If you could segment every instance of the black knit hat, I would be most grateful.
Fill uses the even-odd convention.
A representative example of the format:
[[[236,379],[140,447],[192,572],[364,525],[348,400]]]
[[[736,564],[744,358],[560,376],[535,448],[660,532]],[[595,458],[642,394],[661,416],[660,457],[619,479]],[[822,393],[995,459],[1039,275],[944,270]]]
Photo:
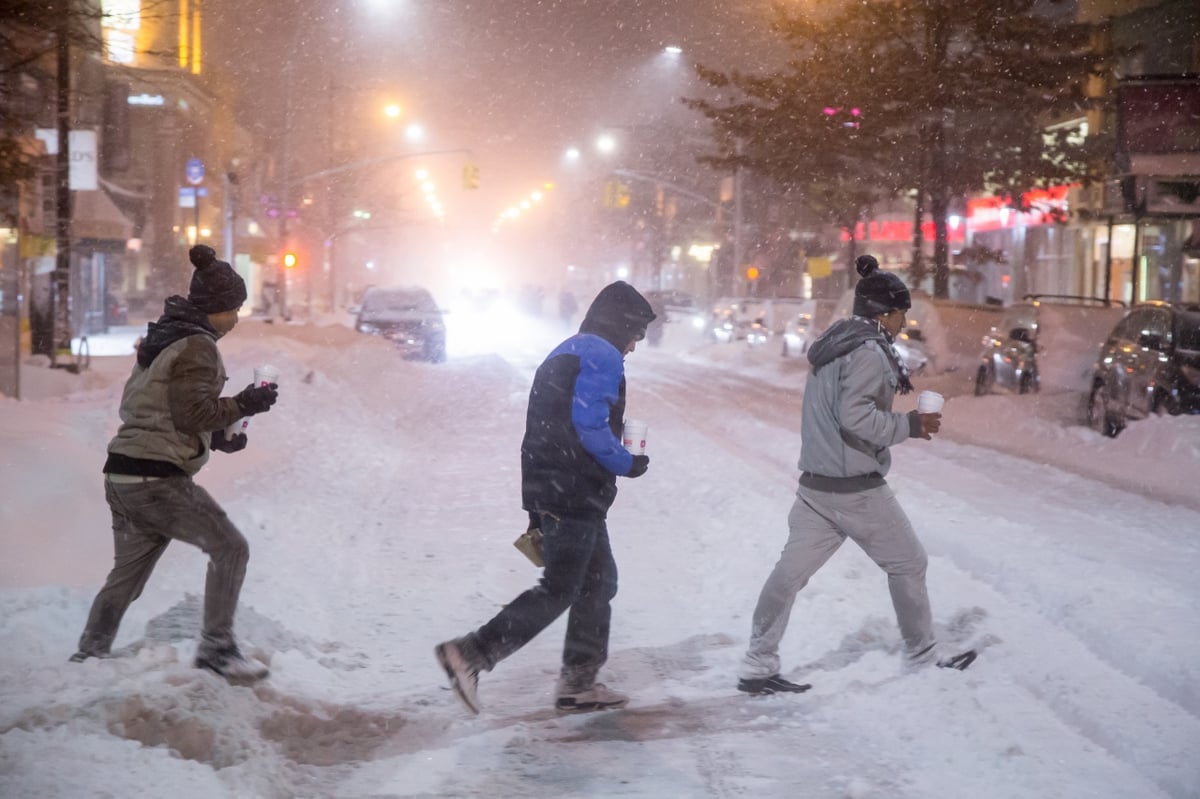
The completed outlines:
[[[862,279],[855,285],[854,316],[873,317],[901,309],[906,310],[911,308],[911,299],[909,290],[900,278],[891,273],[880,270],[877,259],[871,255],[865,254],[856,258],[855,267]]]
[[[215,251],[207,245],[198,244],[189,249],[189,259],[195,267],[189,290],[188,300],[199,309],[209,315],[237,309],[247,300],[247,291],[245,283],[229,263],[217,259]]]
[[[599,335],[622,351],[631,342],[644,338],[647,327],[656,317],[648,301],[632,286],[622,281],[615,281],[601,290],[591,304],[580,327],[580,332]]]

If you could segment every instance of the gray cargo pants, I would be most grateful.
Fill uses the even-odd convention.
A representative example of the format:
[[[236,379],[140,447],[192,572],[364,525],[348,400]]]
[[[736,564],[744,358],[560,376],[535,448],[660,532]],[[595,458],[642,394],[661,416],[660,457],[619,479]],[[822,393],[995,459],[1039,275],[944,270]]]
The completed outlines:
[[[925,580],[928,558],[909,521],[890,488],[886,485],[854,493],[827,493],[800,486],[788,519],[790,534],[782,554],[763,587],[753,616],[751,639],[739,676],[750,680],[768,677],[780,673],[779,645],[784,634],[796,596],[818,569],[831,557],[847,537],[855,541],[877,565],[886,572],[894,608],[909,658],[920,658],[934,652],[931,614]]]
[[[157,562],[172,539],[197,546],[209,556],[205,593],[201,649],[214,650],[233,644],[233,622],[249,556],[248,543],[209,494],[188,477],[181,476],[118,484],[105,479],[105,495],[111,510],[114,541],[114,566],[94,601],[78,647],[81,652],[103,656],[109,653],[124,613],[142,591]]]

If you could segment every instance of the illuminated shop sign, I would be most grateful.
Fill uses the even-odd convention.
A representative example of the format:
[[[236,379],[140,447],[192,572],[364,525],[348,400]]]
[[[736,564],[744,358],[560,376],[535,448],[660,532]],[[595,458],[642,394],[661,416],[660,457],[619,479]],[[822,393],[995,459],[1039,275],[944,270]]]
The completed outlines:
[[[855,230],[855,239],[861,242],[911,242],[913,238],[913,222],[904,220],[876,220],[868,223],[857,223]],[[960,220],[952,220],[947,226],[948,241],[961,242],[965,240],[965,230]],[[934,241],[936,233],[934,222],[926,221],[921,227],[923,241]],[[844,227],[841,232],[841,241],[846,242],[850,240],[847,231]]]
[[[1068,210],[1068,198],[1069,186],[1057,186],[1049,189],[1032,191],[1022,195],[1023,202],[1030,210],[1026,212],[1019,211],[1012,207],[1008,197],[988,197],[969,200],[967,226],[974,232],[1056,223],[1066,218]]]
[[[101,20],[103,31],[106,58],[113,63],[130,64],[135,63],[137,33],[140,28],[140,0],[105,0],[102,4],[103,13]]]
[[[142,106],[164,106],[166,103],[164,95],[153,95],[145,93],[134,95],[129,95],[127,101],[129,105]]]

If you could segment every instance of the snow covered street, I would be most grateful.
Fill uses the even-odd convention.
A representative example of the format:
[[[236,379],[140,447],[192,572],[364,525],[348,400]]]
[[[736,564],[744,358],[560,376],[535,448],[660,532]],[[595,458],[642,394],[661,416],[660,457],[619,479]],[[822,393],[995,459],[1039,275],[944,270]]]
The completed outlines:
[[[270,663],[272,677],[256,687],[236,687],[193,667],[206,559],[195,549],[174,544],[123,621],[113,660],[67,663],[91,602],[111,563],[112,545],[100,471],[131,356],[100,358],[92,373],[23,401],[0,400],[0,795],[14,797],[152,796],[193,797],[767,797],[1173,799],[1200,796],[1200,593],[1195,576],[1200,568],[1200,417],[1149,418],[1112,440],[1072,423],[1073,395],[972,397],[960,372],[930,380],[950,397],[940,437],[896,446],[890,481],[930,555],[929,584],[938,636],[950,651],[975,645],[982,653],[970,670],[905,673],[885,576],[852,544],[844,546],[798,597],[783,648],[784,676],[815,686],[799,696],[747,697],[734,689],[756,596],[783,543],[796,480],[803,364],[764,353],[672,339],[661,350],[640,346],[627,360],[629,415],[649,422],[650,471],[639,481],[623,480],[608,524],[621,577],[604,682],[633,696],[627,710],[563,717],[552,709],[564,621],[480,679],[481,716],[471,717],[456,701],[432,655],[433,644],[482,624],[540,574],[511,545],[526,521],[519,500],[519,448],[531,371],[564,331],[533,325],[520,336],[459,349],[442,366],[399,361],[386,343],[337,325],[269,325],[249,320],[221,343],[233,391],[263,362],[282,369],[279,405],[251,421],[246,451],[214,457],[199,478],[250,541],[251,556],[236,626],[247,653]]]

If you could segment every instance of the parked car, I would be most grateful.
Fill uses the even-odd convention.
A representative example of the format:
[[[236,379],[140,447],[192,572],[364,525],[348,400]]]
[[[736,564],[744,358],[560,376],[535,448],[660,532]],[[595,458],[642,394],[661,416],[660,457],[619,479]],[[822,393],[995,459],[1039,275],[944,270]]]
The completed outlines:
[[[1136,306],[1114,328],[1100,350],[1086,408],[1087,423],[1107,436],[1116,437],[1130,420],[1144,418],[1151,413],[1188,414],[1200,413],[1200,305],[1154,302]]]
[[[752,315],[745,337],[750,346],[761,346],[784,335],[791,321],[805,308],[814,308],[813,301],[798,297],[765,297],[758,306],[751,311]]]
[[[393,342],[405,357],[440,363],[446,360],[446,340],[443,313],[425,287],[371,288],[364,293],[361,306],[356,309],[357,316],[355,326],[359,332],[381,336]]]
[[[702,308],[691,294],[679,290],[643,291],[643,295],[656,311],[662,309],[664,318],[662,323],[679,325],[696,334],[702,333],[708,324],[708,320]]]
[[[1115,300],[1067,295],[1031,294],[1010,306],[982,341],[983,348],[975,379],[975,395],[980,396],[999,390],[1026,394],[1038,392],[1048,377],[1058,387],[1084,391],[1094,358],[1092,354],[1124,310],[1124,303]]]
[[[786,357],[798,357],[806,353],[808,348],[818,333],[817,324],[817,313],[816,300],[805,303],[785,324],[781,335],[781,356]]]
[[[724,343],[745,339],[754,321],[762,312],[764,301],[756,298],[735,298],[728,297],[717,300],[714,304],[708,324],[708,333],[714,340]]]

